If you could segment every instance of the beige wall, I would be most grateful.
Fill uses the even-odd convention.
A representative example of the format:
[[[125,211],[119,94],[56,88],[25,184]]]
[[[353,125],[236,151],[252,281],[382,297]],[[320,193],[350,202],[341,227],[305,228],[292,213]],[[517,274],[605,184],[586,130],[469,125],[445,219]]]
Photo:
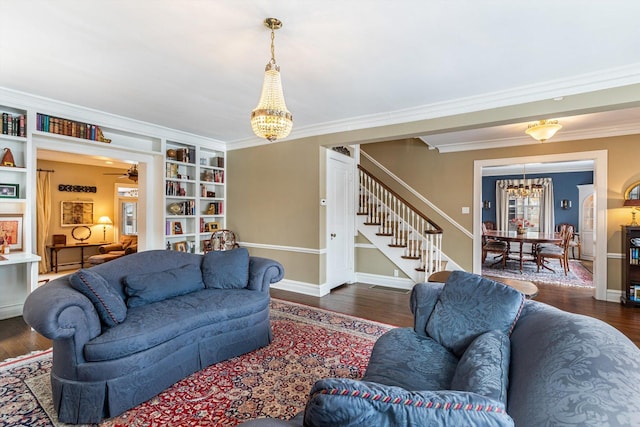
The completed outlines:
[[[530,145],[515,147],[440,154],[437,150],[430,150],[421,140],[407,139],[362,145],[363,150],[429,200],[467,230],[472,231],[473,215],[461,215],[461,206],[473,207],[473,168],[475,160],[493,159],[600,150],[608,150],[607,252],[613,255],[608,259],[608,289],[620,289],[621,225],[630,222],[630,211],[622,207],[623,194],[627,186],[640,179],[640,168],[637,161],[640,156],[640,135],[628,136]],[[318,205],[325,179],[318,165],[325,161],[317,147],[329,143],[331,138],[310,139],[278,143],[229,152],[229,227],[238,230],[243,241],[268,245],[283,245],[301,248],[322,249],[324,244],[319,237],[323,231]],[[472,240],[395,184],[387,182],[412,204],[425,210],[444,230],[443,247],[445,252],[465,269],[472,270]],[[322,284],[320,255],[266,249],[263,254],[279,260],[285,265],[287,279],[316,284]],[[378,254],[358,250],[357,261],[359,266],[376,265]],[[363,159],[364,167],[376,169],[371,163]],[[377,273],[377,267],[372,268],[367,273]]]

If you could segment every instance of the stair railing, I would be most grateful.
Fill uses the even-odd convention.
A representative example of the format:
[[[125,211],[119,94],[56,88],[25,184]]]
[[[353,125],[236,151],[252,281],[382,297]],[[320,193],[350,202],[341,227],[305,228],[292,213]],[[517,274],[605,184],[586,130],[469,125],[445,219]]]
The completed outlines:
[[[420,260],[420,265],[416,270],[425,272],[425,279],[432,273],[441,269],[442,261],[442,229],[430,219],[358,164],[359,174],[359,194],[358,215],[367,215],[364,225],[378,225],[377,235],[390,236],[390,246],[404,248],[403,258]]]

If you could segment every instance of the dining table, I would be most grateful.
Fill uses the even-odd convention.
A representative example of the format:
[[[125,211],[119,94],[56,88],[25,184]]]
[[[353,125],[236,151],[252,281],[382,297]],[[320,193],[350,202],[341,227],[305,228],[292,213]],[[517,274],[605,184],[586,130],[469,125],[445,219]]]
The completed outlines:
[[[548,243],[557,244],[562,242],[562,236],[558,233],[549,233],[534,231],[528,231],[524,233],[519,233],[515,231],[486,230],[483,234],[484,238],[498,240],[507,242],[511,247],[511,243],[519,243],[519,268],[522,273],[524,259],[524,255],[523,251],[524,243],[531,243],[535,249],[539,244]],[[535,261],[535,254],[532,260]]]

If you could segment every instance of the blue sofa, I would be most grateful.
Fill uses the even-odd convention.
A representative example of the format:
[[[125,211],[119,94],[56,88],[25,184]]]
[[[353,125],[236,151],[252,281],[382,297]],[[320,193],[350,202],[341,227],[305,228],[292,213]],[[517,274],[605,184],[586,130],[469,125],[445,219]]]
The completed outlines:
[[[361,381],[337,378],[321,379],[312,388],[305,410],[291,420],[259,419],[244,423],[242,427],[329,426],[461,426],[640,426],[640,350],[624,335],[604,322],[585,316],[569,313],[539,302],[520,299],[504,285],[464,272],[452,272],[446,284],[424,283],[415,285],[411,297],[411,308],[415,319],[413,328],[399,328],[389,331],[376,342],[367,370]]]
[[[272,338],[269,317],[269,285],[283,279],[284,271],[278,262],[264,258],[250,257],[245,248],[203,255],[161,250],[139,252],[53,280],[35,290],[26,300],[23,315],[26,322],[41,334],[53,340],[53,364],[51,378],[54,403],[60,421],[66,423],[97,423],[104,418],[113,417],[149,399],[181,379],[207,366],[251,351],[270,343]]]

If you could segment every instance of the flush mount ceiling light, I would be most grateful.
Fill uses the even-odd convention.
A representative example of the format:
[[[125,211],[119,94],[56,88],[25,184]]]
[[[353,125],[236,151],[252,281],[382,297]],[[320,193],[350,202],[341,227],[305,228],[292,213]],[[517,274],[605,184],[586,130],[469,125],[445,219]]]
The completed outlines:
[[[543,142],[549,139],[554,136],[556,132],[562,128],[562,125],[558,124],[558,120],[541,120],[533,124],[530,124],[525,132],[532,137],[538,141]]]
[[[264,20],[264,25],[271,30],[271,59],[266,66],[261,96],[258,105],[251,113],[251,125],[255,134],[260,137],[265,138],[271,142],[288,136],[292,128],[293,120],[292,115],[287,109],[284,98],[283,93],[280,75],[280,67],[276,65],[274,43],[275,34],[274,31],[282,27],[282,22],[275,18],[268,18]]]

